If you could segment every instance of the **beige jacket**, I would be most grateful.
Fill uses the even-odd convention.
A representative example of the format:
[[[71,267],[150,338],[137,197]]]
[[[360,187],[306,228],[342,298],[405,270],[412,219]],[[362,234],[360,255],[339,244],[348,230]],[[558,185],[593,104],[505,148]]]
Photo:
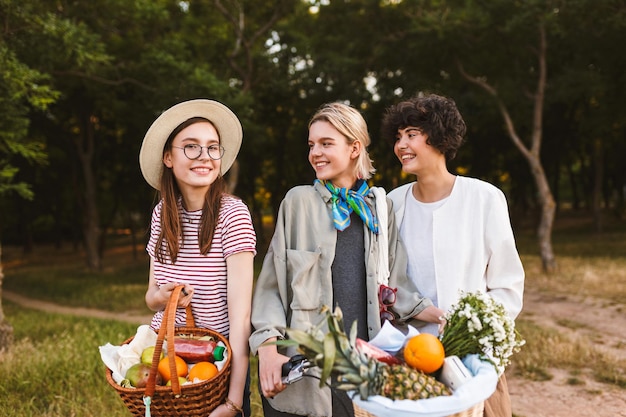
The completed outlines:
[[[331,266],[334,260],[337,232],[333,225],[331,207],[331,194],[323,185],[299,186],[289,191],[281,204],[276,222],[276,228],[257,281],[253,299],[252,318],[253,332],[250,338],[251,351],[256,354],[258,347],[271,337],[285,338],[286,327],[305,329],[320,322],[325,317],[318,312],[323,305],[333,306]],[[388,248],[380,248],[379,237],[364,226],[365,259],[367,283],[368,327],[369,337],[373,338],[380,329],[377,275],[382,272],[379,267],[379,250],[388,250],[389,274],[389,286],[398,288],[397,299],[394,309],[401,322],[409,320],[432,303],[429,299],[422,298],[406,276],[407,256],[399,238],[391,203],[387,199],[387,234]],[[316,416],[331,416],[330,392],[328,388],[319,389],[319,380],[313,378],[303,378],[269,401],[275,409],[293,414]],[[366,197],[366,202],[375,213],[376,203],[372,191]],[[291,357],[296,351],[282,352]]]

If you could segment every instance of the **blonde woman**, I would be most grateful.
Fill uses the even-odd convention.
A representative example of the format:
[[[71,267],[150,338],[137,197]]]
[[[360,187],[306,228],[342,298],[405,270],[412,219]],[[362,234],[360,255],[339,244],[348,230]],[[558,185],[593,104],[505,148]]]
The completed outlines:
[[[368,187],[367,181],[375,171],[367,150],[370,140],[366,123],[361,114],[353,107],[340,103],[330,103],[321,107],[310,121],[308,139],[309,151],[308,160],[317,177],[313,185],[296,186],[287,193],[280,207],[273,236],[253,296],[251,350],[259,357],[259,379],[265,416],[350,416],[354,414],[352,403],[345,393],[320,388],[318,379],[306,377],[290,385],[281,382],[281,367],[296,351],[281,351],[274,345],[265,343],[285,338],[286,327],[305,329],[323,319],[318,310],[324,305],[341,307],[347,331],[355,320],[358,324],[358,337],[368,341],[380,330],[382,320],[406,321],[418,315],[422,320],[437,322],[441,314],[429,300],[421,298],[406,277],[407,258],[399,241],[393,214],[381,189]],[[379,303],[380,293],[387,299]]]

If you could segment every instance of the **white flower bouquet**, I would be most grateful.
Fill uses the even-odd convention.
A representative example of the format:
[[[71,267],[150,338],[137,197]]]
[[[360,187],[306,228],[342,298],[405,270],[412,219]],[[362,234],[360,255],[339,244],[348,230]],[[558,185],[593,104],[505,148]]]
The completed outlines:
[[[506,367],[510,362],[510,357],[520,349],[525,343],[515,328],[514,320],[507,315],[503,305],[495,300],[484,292],[477,291],[475,292],[461,292],[460,300],[454,305],[446,315],[446,323],[440,339],[444,347],[446,356],[456,355],[460,358],[473,354],[477,354],[494,365],[499,375],[503,373]]]

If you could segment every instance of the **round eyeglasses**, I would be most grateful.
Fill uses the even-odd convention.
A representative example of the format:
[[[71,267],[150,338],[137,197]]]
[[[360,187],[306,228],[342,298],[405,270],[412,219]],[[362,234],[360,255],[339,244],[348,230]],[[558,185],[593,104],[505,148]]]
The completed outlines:
[[[185,155],[188,159],[193,160],[200,158],[204,149],[207,149],[207,153],[210,159],[215,160],[220,160],[223,156],[225,150],[223,146],[217,144],[206,146],[202,146],[198,144],[187,144],[182,147],[172,146],[172,148],[182,149]]]

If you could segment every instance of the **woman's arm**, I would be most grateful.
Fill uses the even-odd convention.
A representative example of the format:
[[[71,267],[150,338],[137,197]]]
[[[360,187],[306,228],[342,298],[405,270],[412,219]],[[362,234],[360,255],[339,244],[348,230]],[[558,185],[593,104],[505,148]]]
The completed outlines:
[[[229,341],[231,348],[231,375],[227,398],[239,408],[243,403],[244,389],[248,373],[249,359],[249,347],[248,342],[251,331],[251,321],[250,323],[253,282],[253,264],[254,254],[250,252],[240,252],[230,256],[226,259],[227,269],[227,302],[230,328]],[[235,413],[231,408],[222,403],[210,416],[231,416]]]
[[[489,221],[486,223],[485,238],[490,251],[490,256],[486,270],[487,291],[494,299],[502,304],[511,318],[516,318],[522,309],[525,276],[525,272],[517,249],[508,211],[508,206],[504,194],[498,190],[497,198],[490,205]]]
[[[154,274],[154,260],[151,259],[150,263],[149,280],[149,284],[145,296],[146,305],[153,311],[159,311],[164,310],[171,295],[173,289],[177,286],[182,284],[170,282],[160,286],[157,283]],[[178,306],[183,307],[187,307],[191,301],[193,294],[193,287],[185,283],[183,293],[183,297],[179,298]]]

